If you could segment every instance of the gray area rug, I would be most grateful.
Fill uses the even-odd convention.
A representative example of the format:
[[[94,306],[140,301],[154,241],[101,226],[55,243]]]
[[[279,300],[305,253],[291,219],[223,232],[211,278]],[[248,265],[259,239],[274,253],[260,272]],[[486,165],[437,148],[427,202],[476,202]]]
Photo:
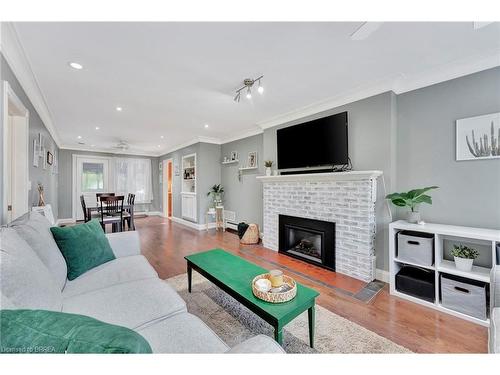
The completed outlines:
[[[302,314],[284,328],[283,337],[283,347],[287,353],[412,353],[409,350],[361,326],[335,314],[317,304],[316,312],[315,349],[309,348],[307,311]],[[258,334],[263,334],[273,337],[273,328],[245,307],[196,272],[193,272],[193,284],[192,293],[187,293],[187,274],[181,274],[165,281],[172,285],[186,302],[188,311],[201,319],[231,347],[245,340]]]

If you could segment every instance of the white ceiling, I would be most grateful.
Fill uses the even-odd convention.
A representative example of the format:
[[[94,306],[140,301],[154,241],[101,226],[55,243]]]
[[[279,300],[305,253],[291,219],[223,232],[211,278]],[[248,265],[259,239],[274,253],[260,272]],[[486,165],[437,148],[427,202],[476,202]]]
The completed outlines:
[[[86,148],[109,151],[120,139],[131,143],[130,152],[158,155],[198,137],[203,137],[218,142],[258,131],[262,128],[338,103],[347,98],[357,98],[390,89],[397,92],[480,70],[490,66],[492,59],[500,66],[500,23],[495,23],[474,31],[472,22],[454,23],[385,23],[365,40],[353,41],[349,37],[362,23],[333,22],[329,23],[15,23],[14,27],[33,73],[62,147],[79,148],[77,136],[81,136]],[[254,77],[264,73],[265,94],[249,101],[243,97],[240,103],[233,102],[234,91],[245,77]],[[83,64],[84,70],[72,70],[67,64],[73,61]],[[115,111],[116,106],[124,107],[122,112]]]

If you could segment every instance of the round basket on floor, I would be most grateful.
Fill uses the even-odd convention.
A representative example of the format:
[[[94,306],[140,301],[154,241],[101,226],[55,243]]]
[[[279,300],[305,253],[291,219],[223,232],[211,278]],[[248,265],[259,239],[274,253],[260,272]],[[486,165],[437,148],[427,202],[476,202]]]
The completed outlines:
[[[259,241],[259,232],[258,225],[256,224],[249,224],[249,225],[243,236],[240,240],[241,245],[242,244],[257,244]]]
[[[297,288],[295,280],[287,275],[283,275],[283,281],[292,288],[284,292],[272,293],[274,292],[263,292],[257,289],[255,285],[255,282],[260,279],[265,278],[269,279],[271,274],[267,273],[266,274],[262,274],[255,277],[252,282],[252,290],[254,295],[258,298],[267,302],[274,303],[282,303],[287,302],[295,298],[297,292]]]

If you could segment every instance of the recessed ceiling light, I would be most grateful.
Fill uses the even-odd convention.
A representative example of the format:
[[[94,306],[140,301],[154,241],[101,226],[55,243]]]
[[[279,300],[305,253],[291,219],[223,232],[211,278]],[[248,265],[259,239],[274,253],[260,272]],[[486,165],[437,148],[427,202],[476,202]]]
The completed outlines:
[[[157,145],[158,148],[162,147],[160,146],[162,145]]]
[[[164,139],[164,136],[162,135],[159,137],[162,139]]]
[[[78,139],[82,139],[82,136],[78,135],[77,138]]]
[[[98,126],[96,126],[95,129],[98,130],[101,128]]]
[[[122,107],[117,106],[116,109],[116,111],[122,111]]]
[[[209,128],[209,126],[210,125],[206,124],[204,126],[205,129]]]
[[[83,69],[83,66],[81,64],[74,62],[70,62],[69,65],[71,67],[74,69],[79,70]]]

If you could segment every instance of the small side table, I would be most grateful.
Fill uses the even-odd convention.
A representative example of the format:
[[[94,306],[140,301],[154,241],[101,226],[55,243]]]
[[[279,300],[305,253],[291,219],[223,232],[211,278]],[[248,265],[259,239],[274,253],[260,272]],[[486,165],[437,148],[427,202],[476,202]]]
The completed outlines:
[[[214,210],[212,211],[207,211],[205,217],[206,225],[206,229],[208,232],[209,228],[209,219],[208,221],[209,216],[213,216],[215,221],[216,226],[216,230],[222,229],[220,230],[225,231],[225,216],[224,207],[222,206],[216,206]]]

